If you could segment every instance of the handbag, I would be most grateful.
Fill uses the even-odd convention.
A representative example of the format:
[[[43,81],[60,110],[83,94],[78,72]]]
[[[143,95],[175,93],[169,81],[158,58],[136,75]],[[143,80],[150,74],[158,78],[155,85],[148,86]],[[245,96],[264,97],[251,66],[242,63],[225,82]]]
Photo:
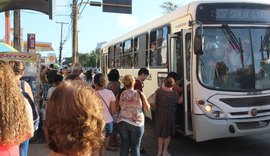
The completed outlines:
[[[156,109],[156,97],[157,91],[160,89],[158,89],[147,98],[148,102],[151,106],[151,110],[155,111]]]

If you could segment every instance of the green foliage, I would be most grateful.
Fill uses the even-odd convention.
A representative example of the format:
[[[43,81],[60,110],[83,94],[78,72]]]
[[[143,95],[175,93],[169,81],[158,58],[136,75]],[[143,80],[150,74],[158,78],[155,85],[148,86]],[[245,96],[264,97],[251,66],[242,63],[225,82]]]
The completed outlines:
[[[78,55],[79,59],[79,63],[84,67],[88,68],[89,67],[99,67],[100,57],[99,50],[101,49],[97,49],[95,50],[90,51],[92,52],[84,53],[79,53]],[[62,63],[65,67],[66,64],[66,66],[70,66],[72,64],[73,60],[73,58],[71,57],[67,58],[64,59],[66,60]]]
[[[65,66],[70,66],[71,65],[73,61],[72,57],[67,57],[69,58],[65,58],[64,57],[65,61],[63,61],[62,65]]]
[[[161,5],[159,6],[165,11],[162,13],[167,14],[177,9],[178,6],[177,5],[172,3],[173,2],[167,1],[169,2],[165,2]]]

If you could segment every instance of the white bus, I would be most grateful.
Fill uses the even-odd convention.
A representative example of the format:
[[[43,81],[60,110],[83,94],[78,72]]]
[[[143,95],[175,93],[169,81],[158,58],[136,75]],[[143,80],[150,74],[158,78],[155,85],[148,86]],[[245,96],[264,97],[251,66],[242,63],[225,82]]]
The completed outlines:
[[[177,118],[184,119],[183,126],[179,129],[183,134],[192,138],[199,142],[201,141],[219,138],[231,137],[270,132],[270,127],[269,123],[270,119],[270,4],[259,3],[256,1],[229,1],[203,1],[193,2],[173,12],[155,20],[102,46],[101,51],[101,72],[108,73],[110,69],[115,68],[119,70],[121,75],[130,74],[136,76],[139,68],[144,67],[149,69],[150,75],[144,83],[144,87],[143,92],[148,96],[155,91],[160,84],[162,79],[171,71],[177,72],[178,76],[183,82],[184,108],[184,112],[177,114]]]

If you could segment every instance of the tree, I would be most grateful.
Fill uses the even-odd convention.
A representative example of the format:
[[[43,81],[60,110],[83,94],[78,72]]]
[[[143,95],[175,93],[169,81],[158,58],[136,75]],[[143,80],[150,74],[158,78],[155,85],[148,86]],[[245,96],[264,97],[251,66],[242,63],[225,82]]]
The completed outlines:
[[[90,62],[92,67],[96,67],[99,68],[100,64],[100,49],[96,49],[92,51],[90,55]]]
[[[100,59],[100,55],[99,53],[100,49],[95,49],[90,52],[86,53],[79,53],[78,55],[79,59],[79,63],[84,67],[88,68],[92,68],[96,67],[99,68],[100,64],[99,66]],[[73,60],[71,56],[70,58],[65,58],[65,61],[61,64],[68,66],[70,66],[71,65]]]
[[[165,11],[162,13],[167,14],[177,9],[178,6],[177,5],[172,3],[173,2],[167,1],[169,2],[165,2],[161,5],[159,6]]]
[[[72,57],[67,57],[65,58],[64,59],[64,60],[62,64],[64,66],[70,66],[71,65],[73,61]]]
[[[79,59],[79,63],[84,67],[91,67],[91,65],[89,61],[89,59],[91,55],[90,53],[79,53],[78,55]]]

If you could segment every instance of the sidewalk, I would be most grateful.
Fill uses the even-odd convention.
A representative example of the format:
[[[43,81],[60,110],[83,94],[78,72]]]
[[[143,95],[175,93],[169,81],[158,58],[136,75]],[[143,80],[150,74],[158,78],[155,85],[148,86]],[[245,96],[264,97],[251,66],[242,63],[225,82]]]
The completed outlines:
[[[46,144],[29,144],[29,151],[28,156],[48,156],[49,154],[49,150],[46,146]],[[111,151],[107,151],[107,155],[110,156],[118,156],[120,155],[118,151],[117,152]]]
[[[156,137],[154,131],[154,126],[152,122],[148,120],[146,120],[145,127],[145,132],[142,141],[142,145],[146,151],[146,153],[141,153],[141,156],[155,156],[156,154],[157,148],[157,144]],[[35,135],[36,139],[33,140],[35,141],[30,141],[29,148],[29,152],[28,156],[48,156],[49,154],[49,150],[46,145],[45,142],[45,140],[43,132],[39,131],[37,131]],[[119,151],[108,151],[107,149],[107,156],[120,156]]]

